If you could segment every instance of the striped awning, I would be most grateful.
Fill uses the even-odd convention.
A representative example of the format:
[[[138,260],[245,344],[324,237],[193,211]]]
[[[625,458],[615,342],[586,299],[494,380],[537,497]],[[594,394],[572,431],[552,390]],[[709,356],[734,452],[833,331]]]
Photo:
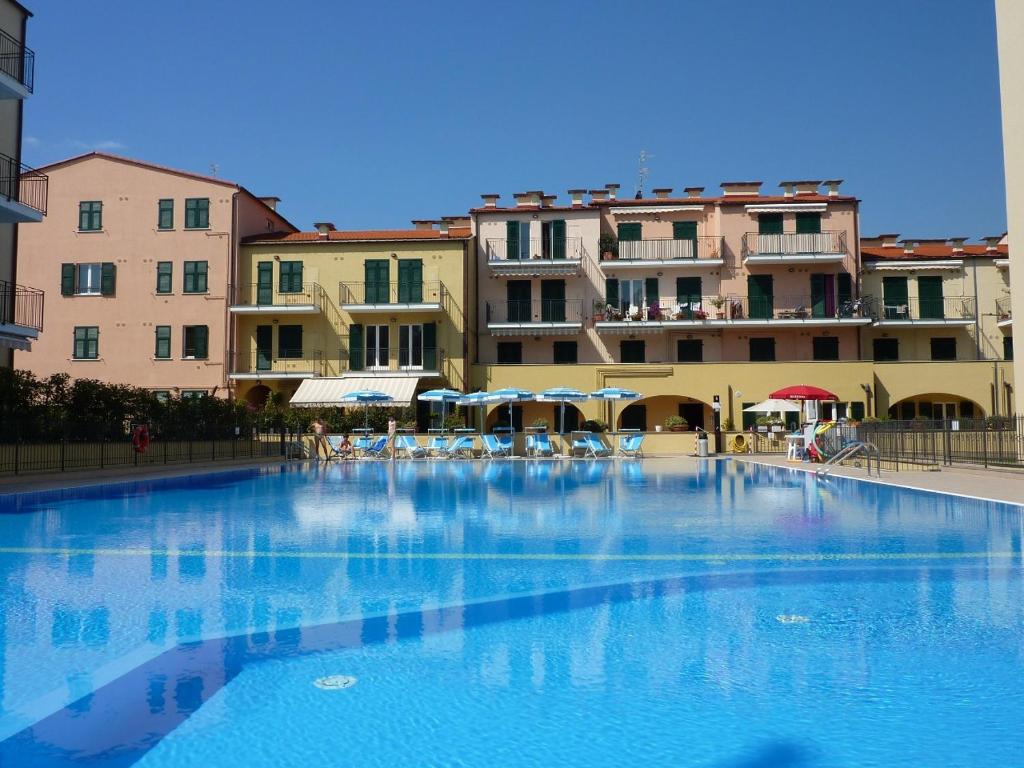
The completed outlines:
[[[303,380],[289,403],[296,407],[328,407],[341,405],[340,400],[344,395],[361,390],[377,391],[391,396],[393,400],[381,403],[366,403],[372,407],[379,405],[388,406],[410,406],[420,377],[413,376],[391,377],[375,377],[367,376],[338,378],[316,377]]]
[[[0,347],[5,347],[23,351],[31,351],[31,339],[19,335],[0,331]]]

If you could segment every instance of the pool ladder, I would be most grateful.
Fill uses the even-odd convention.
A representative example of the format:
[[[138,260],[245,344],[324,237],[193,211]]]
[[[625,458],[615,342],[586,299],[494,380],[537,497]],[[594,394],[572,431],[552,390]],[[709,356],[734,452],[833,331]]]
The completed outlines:
[[[871,476],[871,458],[875,459],[876,474],[880,477],[880,451],[874,443],[863,441],[856,441],[846,445],[815,472],[816,476],[821,477],[827,476],[840,462],[852,458],[858,454],[864,454],[867,459],[867,474]]]

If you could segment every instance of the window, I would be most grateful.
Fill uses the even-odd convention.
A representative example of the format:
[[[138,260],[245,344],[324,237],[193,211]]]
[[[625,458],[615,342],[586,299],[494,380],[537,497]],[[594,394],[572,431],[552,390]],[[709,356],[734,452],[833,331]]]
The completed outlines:
[[[182,400],[187,400],[198,399],[208,396],[208,391],[201,389],[188,389],[186,390],[182,390],[180,396]]]
[[[157,281],[156,292],[159,294],[168,294],[172,292],[172,279],[173,269],[172,262],[163,261],[157,263]]]
[[[280,325],[278,329],[278,358],[287,359],[301,359],[303,356],[303,327],[300,325]]]
[[[814,212],[799,212],[795,214],[796,234],[821,234],[821,214]]]
[[[644,432],[647,431],[647,413],[646,404],[640,403],[634,403],[625,407],[622,412],[619,420],[621,429],[626,430],[636,430]]]
[[[208,327],[204,325],[199,325],[195,326],[184,326],[183,331],[183,340],[182,357],[185,359],[206,359],[208,356]]]
[[[280,261],[279,278],[279,293],[301,293],[303,289],[303,262],[299,261]]]
[[[758,231],[760,235],[783,234],[783,217],[781,213],[763,213],[758,216]]]
[[[365,369],[370,370],[387,370],[389,365],[389,325],[367,325],[365,331]]]
[[[956,339],[953,337],[933,337],[931,340],[931,360],[957,360],[956,345]]]
[[[862,401],[854,401],[850,403],[850,418],[855,421],[862,421],[866,416],[865,403]]]
[[[751,338],[749,341],[749,358],[751,362],[775,361],[775,338]]]
[[[677,362],[703,362],[703,341],[699,339],[679,339],[677,342]]]
[[[839,341],[838,337],[816,337],[812,339],[813,351],[813,360],[820,361],[830,361],[839,360]]]
[[[167,403],[170,399],[170,390],[152,390],[152,394],[156,399],[159,403]]]
[[[94,326],[76,326],[74,329],[74,337],[73,358],[81,360],[89,360],[98,358],[98,327]]]
[[[200,229],[209,227],[209,198],[190,198],[185,200],[185,229]]]
[[[423,339],[423,325],[418,324],[399,325],[399,366],[403,368],[422,369],[424,348]]]
[[[423,299],[423,263],[421,259],[399,259],[398,264],[398,277],[397,294],[399,303],[421,303]]]
[[[390,302],[390,262],[386,259],[367,259],[364,263],[364,276],[365,280],[364,297],[364,304],[385,304]]]
[[[184,270],[183,293],[206,293],[208,289],[208,263],[205,261],[186,261],[184,264]]]
[[[171,326],[155,326],[155,348],[154,357],[157,359],[171,359]]]
[[[642,363],[646,362],[645,347],[645,340],[624,340],[620,342],[620,361],[623,363]]]
[[[61,294],[65,296],[82,295],[98,295],[109,296],[114,295],[116,286],[116,264],[109,263],[83,264],[66,263],[61,265]]]
[[[555,341],[553,344],[553,364],[576,364],[578,360],[578,345],[576,341]]]
[[[642,239],[642,223],[622,223],[617,225],[617,235],[619,241],[638,241]]]
[[[163,230],[173,229],[174,223],[173,217],[174,211],[174,199],[160,199],[158,202],[158,229]]]
[[[1013,336],[1005,336],[1003,339],[1003,353],[1004,359],[1008,361],[1013,360]]]
[[[919,276],[917,280],[918,287],[919,315],[920,319],[942,319],[944,315],[944,307],[942,277],[934,276]]]
[[[102,228],[102,202],[98,201],[82,201],[79,205],[79,231],[100,231]]]
[[[894,338],[878,338],[873,340],[873,361],[899,361],[898,346],[898,340]]]
[[[530,259],[530,222],[507,221],[506,226],[506,249],[505,258],[511,260]]]
[[[497,342],[497,364],[522,364],[522,342]]]
[[[609,297],[608,303],[612,303],[614,307],[624,313],[628,313],[631,306],[643,307],[645,298],[645,279],[626,279],[618,280],[617,302],[612,302]]]
[[[101,264],[96,263],[94,264],[82,264],[78,265],[76,287],[75,291],[76,295],[100,295],[101,283]]]

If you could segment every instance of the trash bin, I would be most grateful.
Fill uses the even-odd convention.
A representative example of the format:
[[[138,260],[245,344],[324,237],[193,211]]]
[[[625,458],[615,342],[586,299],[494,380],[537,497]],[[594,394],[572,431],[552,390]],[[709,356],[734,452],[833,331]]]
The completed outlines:
[[[697,453],[698,457],[709,457],[708,439],[707,435],[702,433],[702,434],[698,436],[697,443]]]

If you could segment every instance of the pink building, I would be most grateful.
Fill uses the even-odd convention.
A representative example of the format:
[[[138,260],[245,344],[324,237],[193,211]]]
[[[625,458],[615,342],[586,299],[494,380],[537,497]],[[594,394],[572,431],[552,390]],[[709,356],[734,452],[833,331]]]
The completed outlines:
[[[295,231],[294,227],[274,210],[276,198],[258,198],[237,183],[93,151],[40,169],[49,176],[49,211],[43,223],[22,229],[19,245],[19,281],[46,290],[46,333],[35,342],[31,353],[17,352],[14,365],[44,377],[55,373],[139,386],[163,393],[179,395],[226,393],[230,323],[227,294],[242,237],[273,231]]]

